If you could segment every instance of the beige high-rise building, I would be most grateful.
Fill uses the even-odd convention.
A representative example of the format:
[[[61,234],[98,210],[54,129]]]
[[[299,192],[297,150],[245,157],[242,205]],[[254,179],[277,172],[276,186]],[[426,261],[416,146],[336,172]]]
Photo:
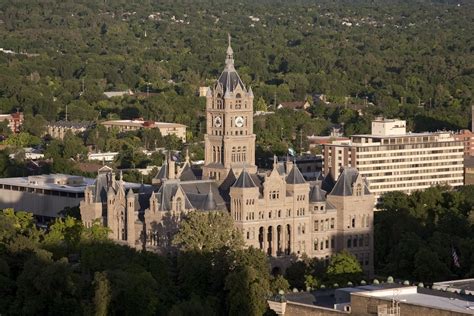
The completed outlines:
[[[442,185],[459,186],[463,184],[463,157],[464,147],[462,142],[456,140],[453,134],[449,132],[423,133],[406,133],[406,121],[379,119],[372,122],[372,135],[353,135],[349,141],[336,141],[330,144],[324,144],[323,174],[329,174],[336,180],[344,166],[356,167],[362,176],[367,179],[370,191],[378,196],[390,191],[401,191],[409,193],[436,185]]]
[[[253,246],[271,256],[285,261],[292,256],[307,255],[325,260],[345,248],[356,256],[367,274],[373,274],[373,213],[374,197],[368,189],[365,179],[353,168],[346,168],[336,182],[329,178],[308,182],[293,161],[280,162],[275,158],[272,170],[258,172],[255,163],[255,136],[253,132],[253,95],[251,89],[247,89],[234,68],[233,52],[229,42],[225,68],[214,88],[207,91],[207,133],[205,137],[205,162],[201,180],[197,175],[188,157],[180,167],[171,159],[167,159],[153,180],[153,188],[143,186],[138,190],[124,190],[122,180],[116,180],[113,171],[99,173],[96,183],[85,190],[85,198],[81,205],[81,216],[87,226],[97,219],[112,230],[110,238],[133,247],[155,251],[170,247],[173,236],[178,229],[181,218],[192,211],[217,211],[230,212],[236,226],[242,233],[247,246]]]

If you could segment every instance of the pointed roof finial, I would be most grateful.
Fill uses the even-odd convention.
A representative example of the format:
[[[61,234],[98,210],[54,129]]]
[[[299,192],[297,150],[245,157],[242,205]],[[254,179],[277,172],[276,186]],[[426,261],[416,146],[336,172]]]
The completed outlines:
[[[120,172],[120,181],[123,181],[123,173],[121,169]]]
[[[234,63],[233,54],[233,50],[231,46],[231,36],[228,32],[228,46],[227,51],[226,62],[225,62],[227,67],[229,67],[233,68]]]

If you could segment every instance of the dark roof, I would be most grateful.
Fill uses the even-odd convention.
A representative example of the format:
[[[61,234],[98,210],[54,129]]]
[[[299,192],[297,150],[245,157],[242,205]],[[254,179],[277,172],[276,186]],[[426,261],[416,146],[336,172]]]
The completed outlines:
[[[334,187],[336,182],[335,181],[330,172],[324,177],[323,181],[322,179],[321,187],[322,189],[327,192],[331,192]]]
[[[228,93],[232,93],[239,85],[243,91],[246,91],[245,86],[234,67],[233,51],[230,42],[230,37],[229,39],[229,45],[227,49],[227,54],[225,63],[225,67],[217,82],[216,88],[220,86],[224,94],[224,96]]]
[[[246,170],[243,170],[240,175],[236,182],[234,183],[233,187],[240,188],[250,188],[257,187],[252,178],[248,173]]]
[[[155,179],[161,180],[163,179],[167,179],[168,173],[168,166],[165,159],[165,163],[162,166],[157,174],[154,178]]]
[[[188,163],[186,163],[183,170],[181,172],[179,178],[182,181],[190,181],[197,180],[196,176]]]
[[[287,185],[288,184],[302,184],[306,183],[305,179],[304,178],[296,164],[294,164],[290,172],[286,178]]]
[[[219,193],[219,190],[216,183],[213,181],[202,181],[193,181],[182,183],[180,184],[187,197],[194,208],[198,210],[222,210],[226,209],[225,203],[222,197]]]
[[[358,170],[355,168],[349,167],[344,168],[337,181],[333,189],[330,194],[340,196],[348,196],[353,195],[353,190],[352,190],[354,182],[356,181],[359,176]],[[364,180],[364,194],[370,194],[366,183]]]
[[[76,122],[72,121],[58,121],[54,122],[51,122],[47,124],[50,126],[60,127],[77,128],[87,128],[91,127],[95,125],[95,123],[91,121],[80,121]]]
[[[245,87],[237,72],[233,66],[231,68],[226,66],[226,67],[220,76],[218,80],[218,84],[222,86],[223,90],[224,93],[231,92],[233,92],[236,88],[236,87],[240,85],[241,89],[245,91]]]
[[[161,186],[157,194],[157,198],[160,205],[160,210],[166,211],[171,210],[172,204],[172,200],[178,190],[180,189],[179,182],[175,180],[165,181]],[[185,196],[185,208],[188,209],[194,208],[185,194]]]
[[[209,192],[206,196],[202,205],[200,209],[205,210],[215,210],[217,206],[213,196],[213,191],[211,187],[209,191]]]
[[[312,202],[324,202],[326,199],[326,191],[325,191],[321,189],[319,184],[317,184],[313,186],[310,192],[309,201]]]

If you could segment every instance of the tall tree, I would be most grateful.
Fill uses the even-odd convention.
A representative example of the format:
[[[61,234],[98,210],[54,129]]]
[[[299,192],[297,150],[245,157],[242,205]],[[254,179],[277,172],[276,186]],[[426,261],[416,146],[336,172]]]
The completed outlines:
[[[227,212],[217,211],[209,212],[191,212],[180,224],[179,231],[173,239],[173,244],[177,246],[182,250],[207,251],[213,251],[225,247],[236,249],[242,248],[244,244],[242,234],[234,226],[232,217]]]

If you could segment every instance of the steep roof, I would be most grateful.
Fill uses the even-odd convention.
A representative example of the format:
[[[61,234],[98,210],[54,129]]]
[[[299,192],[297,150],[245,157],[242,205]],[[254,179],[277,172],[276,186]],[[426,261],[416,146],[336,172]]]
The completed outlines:
[[[343,169],[343,170],[330,194],[340,196],[348,196],[353,195],[353,185],[356,181],[359,176],[359,173],[357,169],[352,167],[347,167]],[[368,190],[367,183],[363,181],[364,190],[364,194],[370,194],[370,191]]]
[[[196,176],[188,163],[186,163],[183,169],[180,174],[179,179],[182,181],[190,181],[197,180]]]
[[[327,192],[331,192],[334,187],[336,183],[330,172],[324,177],[323,181],[322,179],[321,187],[322,189]]]
[[[154,178],[155,179],[161,180],[163,179],[167,179],[168,173],[168,165],[165,159],[165,163],[162,166],[157,174]]]
[[[229,42],[227,50],[227,55],[225,63],[225,67],[222,73],[218,79],[217,86],[221,86],[223,90],[224,95],[232,93],[239,85],[243,91],[247,91],[246,90],[245,86],[240,77],[235,69],[234,65],[233,52],[230,41],[230,35],[229,38]]]
[[[234,183],[233,187],[240,188],[250,188],[257,187],[257,186],[250,175],[249,174],[246,170],[243,170],[239,176],[239,177],[235,183]]]
[[[309,199],[310,202],[322,202],[326,201],[326,191],[325,191],[321,189],[319,184],[315,184],[311,189]]]
[[[287,185],[288,184],[302,184],[306,183],[305,179],[304,178],[296,164],[294,164],[290,172],[286,178]]]

